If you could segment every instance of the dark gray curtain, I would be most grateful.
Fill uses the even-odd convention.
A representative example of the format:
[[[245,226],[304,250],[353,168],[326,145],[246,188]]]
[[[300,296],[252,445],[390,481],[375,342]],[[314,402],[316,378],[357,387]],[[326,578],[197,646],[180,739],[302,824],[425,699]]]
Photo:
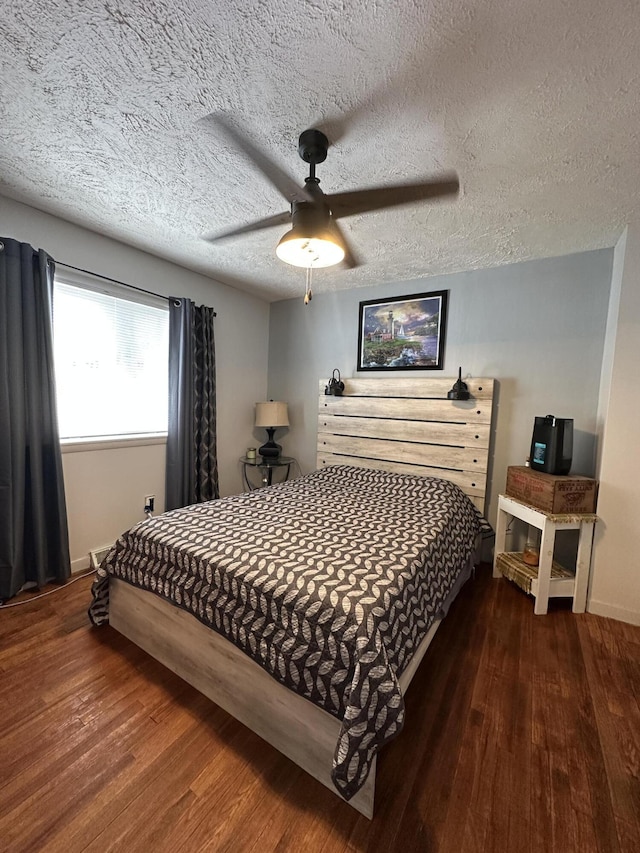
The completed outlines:
[[[169,346],[169,419],[166,464],[166,481],[165,508],[169,510],[219,497],[216,440],[216,401],[214,323],[215,311],[205,306],[196,307],[190,300],[170,298]]]
[[[55,398],[52,331],[53,261],[46,253],[12,239],[0,238],[0,599],[4,600],[16,594],[26,585],[41,586],[50,581],[64,582],[70,575],[70,564],[66,509]]]

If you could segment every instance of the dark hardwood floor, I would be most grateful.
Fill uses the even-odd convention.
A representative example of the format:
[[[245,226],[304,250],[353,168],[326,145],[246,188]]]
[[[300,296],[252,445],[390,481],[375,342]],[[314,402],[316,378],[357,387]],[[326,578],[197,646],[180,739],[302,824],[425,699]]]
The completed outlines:
[[[485,565],[463,591],[435,639],[408,692],[406,729],[379,757],[375,820],[367,821],[265,743],[108,627],[92,630],[86,616],[91,579],[84,579],[23,607],[0,610],[0,851],[31,851],[186,851],[312,851],[383,851],[461,853],[468,851],[535,851],[629,853],[640,851],[640,628],[590,615],[573,616],[567,603],[555,601],[548,616],[533,616],[533,601],[506,580],[493,580]]]

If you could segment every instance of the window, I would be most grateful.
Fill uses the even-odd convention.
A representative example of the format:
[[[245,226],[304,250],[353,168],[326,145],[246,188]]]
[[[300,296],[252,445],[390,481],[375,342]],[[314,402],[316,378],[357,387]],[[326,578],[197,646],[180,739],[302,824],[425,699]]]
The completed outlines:
[[[86,439],[98,437],[122,437],[166,433],[168,420],[168,305],[164,299],[144,295],[93,276],[65,271],[55,274],[53,311],[54,351],[59,428],[61,439]]]

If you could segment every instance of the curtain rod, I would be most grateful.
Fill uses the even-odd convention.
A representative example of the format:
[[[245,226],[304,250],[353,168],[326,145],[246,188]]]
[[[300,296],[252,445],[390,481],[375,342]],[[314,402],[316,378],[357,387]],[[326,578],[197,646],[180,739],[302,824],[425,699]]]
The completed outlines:
[[[55,264],[58,265],[105,280],[149,295],[169,301],[173,297],[167,297],[163,295],[109,277],[59,261],[54,261]],[[214,318],[217,314],[214,310]]]

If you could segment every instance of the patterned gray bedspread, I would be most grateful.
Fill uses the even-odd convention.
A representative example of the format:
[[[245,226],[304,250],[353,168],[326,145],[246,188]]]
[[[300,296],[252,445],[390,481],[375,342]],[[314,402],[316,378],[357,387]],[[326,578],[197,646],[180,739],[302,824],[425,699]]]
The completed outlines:
[[[347,800],[365,783],[375,752],[402,729],[405,703],[397,680],[431,626],[473,550],[480,525],[475,507],[459,488],[448,481],[344,466],[331,466],[278,485],[177,510],[146,520],[122,535],[98,571],[89,614],[95,626],[108,621],[108,579],[111,575],[167,598],[234,643],[279,681],[341,720],[341,730],[334,757],[332,779]]]

